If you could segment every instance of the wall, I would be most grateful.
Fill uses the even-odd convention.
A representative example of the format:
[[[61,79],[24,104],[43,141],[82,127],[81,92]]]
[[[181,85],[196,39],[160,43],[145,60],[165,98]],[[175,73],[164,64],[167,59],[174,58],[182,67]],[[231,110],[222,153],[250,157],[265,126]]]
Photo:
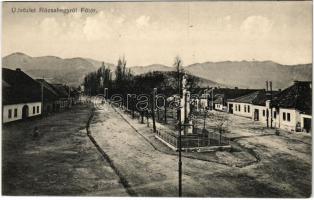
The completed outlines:
[[[273,118],[272,128],[273,127],[279,127],[279,115],[274,107],[272,110],[272,117],[271,114],[271,109],[269,107],[257,105],[253,105],[252,115],[253,117],[252,119],[254,120],[254,113],[257,108],[259,115],[259,120],[257,120],[261,122],[266,125],[267,125],[267,109],[269,114],[268,119],[268,124],[270,128],[271,126],[271,119]],[[264,116],[263,111],[265,111],[265,115]]]
[[[227,106],[225,106],[221,104],[214,104],[214,109],[217,110],[227,112]]]
[[[307,118],[312,120],[312,116],[310,115],[304,114],[300,114],[300,119],[301,117],[300,121],[301,119],[301,127],[302,131],[306,132],[304,129],[303,131],[304,127],[304,118]]]
[[[252,105],[247,103],[230,102],[228,102],[228,110],[229,108],[229,104],[233,104],[233,114],[245,117],[252,118],[253,114],[252,109]],[[250,109],[248,111],[248,107],[249,105]],[[240,105],[240,109],[239,111],[239,107]],[[247,109],[244,109],[245,108]]]
[[[29,117],[36,116],[41,114],[41,102],[35,102],[33,103],[18,104],[8,105],[3,105],[3,111],[2,109],[3,114],[2,117],[3,123],[5,123],[22,119],[22,110],[25,104],[26,105],[28,106],[28,115]],[[10,108],[12,110],[12,114],[10,119],[8,115]],[[14,115],[14,109],[17,109],[17,115],[15,118]],[[35,106],[35,113],[33,113],[33,106]],[[37,112],[37,106],[39,106],[39,112]]]
[[[272,110],[272,116],[273,120],[272,127],[277,127],[284,130],[291,131],[296,131],[296,126],[299,121],[302,131],[304,127],[304,125],[303,119],[308,118],[312,119],[311,115],[300,114],[298,110],[292,109],[287,109],[281,108],[277,111],[274,107]],[[233,104],[233,114],[240,116],[251,118],[253,121],[254,119],[254,113],[255,109],[257,109],[259,113],[258,117],[260,122],[266,125],[267,123],[267,109],[269,113],[268,122],[269,128],[271,125],[271,110],[269,107],[256,105],[248,104],[244,103],[228,102],[228,110],[229,108],[229,104]],[[286,118],[284,121],[283,117],[283,113],[286,113]],[[288,121],[288,112],[290,115],[290,121]],[[248,106],[250,106],[250,112],[248,112]],[[240,112],[238,108],[238,107],[240,104]],[[246,113],[244,107],[244,106],[246,106]],[[263,115],[263,111],[265,111],[265,115]],[[276,114],[276,119],[275,117]]]
[[[297,110],[291,109],[280,108],[279,110],[280,116],[280,128],[286,130],[291,131],[295,131],[296,129],[296,125],[298,122],[301,123],[301,119],[300,114]],[[290,115],[290,121],[287,120],[287,113],[291,114]],[[283,119],[283,113],[286,113],[286,120]]]
[[[199,104],[201,108],[205,108],[208,107],[208,100],[206,99],[201,98]]]
[[[56,106],[56,108],[58,111],[66,109],[71,107],[71,100],[70,100],[67,98],[63,98],[61,99],[60,99],[55,102]]]

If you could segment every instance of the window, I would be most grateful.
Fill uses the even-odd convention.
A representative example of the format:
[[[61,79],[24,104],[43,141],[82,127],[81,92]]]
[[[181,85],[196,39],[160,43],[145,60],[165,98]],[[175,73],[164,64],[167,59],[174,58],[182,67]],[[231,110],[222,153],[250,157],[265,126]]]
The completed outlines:
[[[235,111],[237,111],[237,104],[235,104]]]
[[[10,119],[12,116],[12,110],[10,108],[8,111],[8,118]]]
[[[17,117],[17,108],[15,108],[14,111],[14,117]]]
[[[290,121],[290,113],[287,113],[287,121]]]
[[[263,110],[263,115],[265,118],[265,110]]]
[[[273,112],[274,119],[276,119],[276,111]]]
[[[37,106],[37,113],[39,113],[39,106]]]
[[[241,111],[241,107],[242,106],[238,105],[238,111]]]
[[[287,113],[283,112],[283,120],[286,121],[286,114]]]
[[[35,106],[33,106],[33,114],[35,114]]]
[[[246,105],[244,105],[244,112],[246,112]]]
[[[249,114],[250,112],[250,108],[249,104],[247,108],[248,112]]]

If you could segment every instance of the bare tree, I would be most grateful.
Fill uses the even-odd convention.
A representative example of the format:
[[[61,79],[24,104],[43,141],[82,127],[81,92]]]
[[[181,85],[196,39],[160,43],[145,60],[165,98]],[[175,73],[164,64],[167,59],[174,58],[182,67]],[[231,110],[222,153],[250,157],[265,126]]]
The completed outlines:
[[[214,112],[209,112],[208,115],[208,117],[213,124],[216,130],[218,131],[219,135],[219,145],[221,145],[222,135],[224,133],[228,130],[228,126],[230,122],[230,119],[228,113],[222,112],[218,112],[212,113]]]
[[[174,67],[176,68],[177,78],[176,76],[177,86],[178,88],[176,89],[180,90],[178,89],[181,88],[182,74],[183,73],[182,69],[183,71],[182,67],[183,63],[182,59],[178,56],[176,56],[174,62]],[[179,91],[178,91],[180,96],[180,94],[182,93]]]

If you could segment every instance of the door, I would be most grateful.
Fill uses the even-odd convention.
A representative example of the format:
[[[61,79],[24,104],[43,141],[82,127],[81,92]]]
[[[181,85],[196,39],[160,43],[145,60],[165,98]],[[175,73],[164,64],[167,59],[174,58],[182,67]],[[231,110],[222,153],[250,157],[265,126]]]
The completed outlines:
[[[233,114],[233,104],[229,104],[229,113]]]
[[[304,124],[304,129],[308,134],[311,130],[311,119],[309,118],[303,118],[304,122],[303,120]]]
[[[254,119],[255,121],[259,121],[259,110],[258,109],[254,109]]]
[[[22,109],[22,119],[24,119],[28,118],[29,110],[29,109],[27,105],[24,105]]]

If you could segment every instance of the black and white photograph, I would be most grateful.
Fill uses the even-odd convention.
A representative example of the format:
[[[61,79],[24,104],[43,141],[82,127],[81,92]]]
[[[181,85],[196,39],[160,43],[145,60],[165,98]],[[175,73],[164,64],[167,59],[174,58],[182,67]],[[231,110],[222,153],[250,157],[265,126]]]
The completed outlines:
[[[1,190],[1,196],[133,197],[280,198],[310,198],[312,194],[312,104],[313,1],[156,1],[52,2],[28,1],[2,2],[2,75]]]

